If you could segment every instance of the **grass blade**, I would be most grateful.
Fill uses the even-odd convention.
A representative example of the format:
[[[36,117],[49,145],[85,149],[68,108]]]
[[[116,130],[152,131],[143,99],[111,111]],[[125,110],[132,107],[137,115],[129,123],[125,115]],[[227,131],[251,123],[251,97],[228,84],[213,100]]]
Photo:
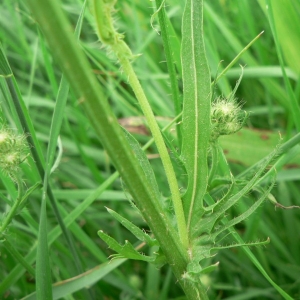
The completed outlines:
[[[36,271],[36,286],[37,298],[39,299],[52,300],[52,286],[51,269],[49,259],[49,255],[47,237],[47,221],[46,198],[46,193],[43,193],[44,197],[43,196],[40,214],[39,230],[38,239],[38,244],[36,262],[37,262]]]
[[[60,299],[87,287],[93,285],[126,261],[128,259],[115,259],[111,261],[102,264],[84,273],[79,276],[72,278],[53,286],[53,299]],[[38,299],[36,293],[34,293],[22,299],[24,300],[33,300]]]
[[[246,254],[248,257],[252,262],[258,269],[261,273],[268,281],[279,293],[284,299],[288,300],[292,300],[293,298],[288,295],[283,289],[274,282],[265,270],[263,266],[260,263],[255,256],[247,246],[243,247],[242,248],[242,249]],[[231,232],[235,240],[240,243],[244,243],[243,239],[239,236],[234,229],[230,229],[229,231]]]
[[[269,20],[271,28],[274,38],[278,57],[282,71],[284,82],[289,96],[290,104],[290,110],[292,114],[294,123],[296,127],[298,132],[300,131],[300,110],[296,97],[294,93],[290,82],[286,74],[283,57],[280,45],[278,38],[276,29],[274,19],[271,1],[267,0],[266,2],[267,4],[268,10],[267,8]]]
[[[50,174],[54,160],[58,138],[64,116],[65,109],[69,92],[69,85],[67,80],[63,74],[61,80],[56,99],[56,102],[52,118],[49,136],[49,142],[47,151],[45,171],[43,181],[43,188],[39,232],[37,254],[37,265],[36,269],[37,293],[38,298],[47,298],[52,299],[52,291],[49,258],[48,249],[46,215],[47,217],[46,204],[46,200],[47,190],[49,187]],[[81,262],[76,251],[75,245],[70,233],[66,230],[65,231],[69,247],[73,257],[78,273],[83,273],[83,268]],[[86,5],[86,1],[85,1],[76,27],[75,34],[78,40],[82,25],[83,17]],[[44,294],[47,290],[48,295]],[[47,286],[47,289],[44,287]],[[48,292],[51,291],[51,294]]]
[[[34,277],[35,275],[35,271],[32,266],[28,263],[13,245],[12,245],[10,241],[6,239],[2,242],[6,248],[19,262],[27,271],[28,273]]]

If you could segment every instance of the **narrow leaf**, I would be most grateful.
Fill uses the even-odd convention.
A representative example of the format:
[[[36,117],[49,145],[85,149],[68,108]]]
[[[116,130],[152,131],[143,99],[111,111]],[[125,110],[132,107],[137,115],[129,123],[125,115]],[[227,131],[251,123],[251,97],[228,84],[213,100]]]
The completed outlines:
[[[203,0],[187,0],[183,18],[182,31],[182,35],[181,56],[183,72],[183,95],[184,99],[183,112],[183,141],[182,154],[188,177],[188,184],[187,191],[184,198],[184,208],[187,221],[187,226],[189,231],[193,227],[191,223],[196,220],[203,208],[203,198],[207,187],[208,175],[207,154],[210,136],[210,98],[211,94],[210,81],[210,74],[204,48],[203,31]]]
[[[151,238],[148,234],[143,231],[143,230],[136,226],[131,222],[114,211],[108,208],[107,207],[107,211],[118,221],[125,227],[138,239],[146,243],[150,246],[158,245],[157,241],[156,240]]]
[[[213,206],[213,211],[214,213],[207,217],[202,219],[198,222],[197,231],[202,232],[210,233],[213,228],[218,220],[221,220],[227,210],[235,204],[256,185],[259,181],[260,177],[266,169],[269,164],[274,158],[278,153],[278,147],[260,162],[259,168],[253,178],[248,181],[246,185],[242,188],[235,194],[231,196],[230,190],[227,195],[218,202],[217,201],[217,205]]]
[[[225,230],[239,223],[249,217],[263,202],[268,196],[274,186],[276,177],[274,175],[272,182],[269,186],[263,193],[259,199],[246,211],[237,217],[233,219],[228,222],[217,231],[210,236],[211,239],[213,240],[221,233]]]
[[[297,131],[300,131],[300,109],[298,103],[297,98],[294,92],[291,84],[286,74],[284,61],[282,52],[280,44],[278,37],[274,19],[272,5],[272,1],[268,0],[266,1],[268,14],[271,30],[273,34],[277,53],[281,68],[286,89],[289,96],[290,108],[291,115],[293,116],[293,120],[296,128],[297,128]],[[289,19],[290,17],[290,13],[288,17]],[[295,65],[295,63],[292,64]],[[295,56],[296,57],[299,55]]]
[[[288,300],[292,300],[293,298],[288,295],[282,288],[275,283],[267,273],[264,268],[256,258],[249,248],[250,247],[244,246],[246,247],[242,247],[242,249],[246,254],[248,257],[261,273],[268,281],[279,293],[284,299]],[[231,228],[231,232],[235,240],[242,244],[244,243],[243,239],[240,236],[233,228]]]
[[[131,259],[147,261],[147,262],[151,262],[155,261],[155,256],[150,257],[144,255],[140,253],[133,247],[131,243],[126,240],[124,245],[120,245],[115,239],[106,234],[102,231],[98,231],[98,234],[101,239],[113,250],[119,254],[115,254],[111,256],[117,258],[127,258]]]
[[[164,0],[156,0],[156,5],[158,9],[157,13],[158,13],[159,22],[161,30],[161,34],[164,48],[170,81],[172,98],[174,103],[175,113],[177,115],[181,112],[182,108],[181,109],[181,104],[182,99],[180,97],[178,82],[176,71],[176,64],[179,71],[181,70],[179,61],[176,61],[176,59],[180,59],[180,55],[175,55],[180,53],[177,51],[181,48],[174,29],[166,13],[164,5],[165,5]],[[182,136],[181,135],[181,126],[176,126],[177,135],[179,143],[179,147],[181,147]],[[178,45],[175,45],[177,41]]]
[[[62,282],[56,283],[53,287],[53,300],[57,299],[61,299],[78,291],[87,287],[91,286],[101,280],[105,276],[110,273],[127,260],[125,259],[115,259],[115,260],[104,263],[95,267],[95,268],[91,269],[84,273],[72,278],[68,278],[68,279]],[[23,298],[23,300],[37,300],[36,293],[33,293]]]
[[[224,212],[237,202],[237,201],[255,186],[260,177],[274,158],[274,157],[278,155],[279,147],[278,147],[272,151],[269,155],[262,160],[258,170],[256,172],[252,179],[248,181],[247,185],[238,192],[227,201],[226,202],[224,198],[224,201],[219,201],[217,206],[213,209],[216,211],[220,211]]]
[[[49,136],[49,143],[46,158],[46,164],[43,179],[43,186],[42,201],[40,217],[38,241],[37,253],[36,282],[37,295],[38,299],[52,299],[51,272],[49,258],[47,234],[47,219],[46,200],[47,190],[49,187],[50,174],[55,155],[57,142],[62,122],[63,121],[65,108],[69,92],[69,84],[64,74],[61,79],[56,99],[55,107],[52,118]],[[67,237],[68,244],[74,260],[78,273],[82,273],[83,269],[77,253],[75,247],[74,243],[69,232],[65,228],[65,233]],[[82,22],[85,9],[86,2],[85,2],[78,21],[76,36],[78,37]],[[65,227],[64,223],[62,227]]]
[[[143,172],[145,173],[146,177],[149,182],[149,184],[153,190],[154,194],[155,192],[156,199],[160,199],[161,197],[158,186],[155,176],[154,172],[144,151],[141,147],[137,141],[128,131],[123,128],[122,128],[124,132],[126,138],[132,148],[133,152],[142,168]]]
[[[47,198],[43,197],[41,205],[40,214],[39,230],[38,239],[38,243],[36,261],[37,266],[36,267],[36,286],[37,298],[40,299],[51,300],[53,296],[52,293],[52,287],[51,283],[52,283],[50,263],[49,258],[49,252],[47,238],[47,220],[46,203],[46,199]]]

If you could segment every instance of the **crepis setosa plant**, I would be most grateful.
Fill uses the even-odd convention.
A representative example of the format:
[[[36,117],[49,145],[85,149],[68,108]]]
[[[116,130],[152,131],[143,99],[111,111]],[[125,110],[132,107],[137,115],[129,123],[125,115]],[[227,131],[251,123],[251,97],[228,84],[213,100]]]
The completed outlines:
[[[198,209],[196,218],[197,222],[192,224],[192,229],[189,222],[188,261],[187,270],[182,274],[181,280],[195,282],[199,280],[200,275],[213,271],[218,264],[207,264],[202,261],[212,258],[218,250],[235,246],[254,245],[262,245],[268,242],[255,242],[246,244],[241,242],[229,246],[221,244],[228,233],[232,233],[233,226],[249,217],[262,203],[268,196],[274,184],[274,176],[265,187],[258,190],[261,196],[245,212],[232,219],[228,219],[226,215],[229,209],[255,188],[261,177],[272,160],[277,154],[277,149],[264,159],[254,171],[253,177],[245,179],[241,178],[234,180],[218,141],[219,136],[232,134],[238,131],[244,124],[248,116],[246,112],[242,111],[241,106],[235,98],[235,94],[242,78],[241,76],[231,94],[227,97],[220,97],[213,101],[210,110],[210,118],[211,128],[209,152],[211,164],[208,179],[208,183],[204,197],[204,205]],[[98,24],[98,35],[101,41],[107,48],[115,53],[124,72],[128,69],[131,75],[127,75],[130,84],[137,84],[131,78],[135,78],[129,65],[129,60],[133,57],[128,47],[123,40],[123,35],[118,34],[114,29],[111,15],[115,1],[96,1],[95,13]],[[161,251],[157,251],[148,257],[142,254],[127,241],[122,245],[102,231],[98,231],[100,238],[113,250],[118,253],[112,257],[123,257],[150,262],[160,266],[166,262],[165,258]],[[157,197],[161,202],[165,214],[172,218],[160,194],[153,171],[144,152],[140,147],[138,143],[130,134],[126,133],[127,138],[132,147],[150,182]],[[141,241],[151,246],[159,247],[158,241],[136,226],[131,222],[108,208],[109,213]],[[218,174],[218,164],[224,164],[227,168],[224,174]],[[176,209],[174,204],[174,210],[176,215]],[[182,194],[181,200],[185,198]]]
[[[241,106],[235,97],[235,93],[242,79],[242,74],[232,92],[228,97],[219,97],[212,103],[211,112],[211,119],[212,127],[210,149],[212,153],[211,158],[211,170],[210,175],[211,181],[205,196],[205,201],[207,205],[203,210],[201,218],[196,228],[193,229],[194,234],[193,239],[193,258],[188,267],[187,272],[182,275],[182,280],[189,280],[196,281],[199,275],[208,273],[216,269],[219,264],[218,262],[203,268],[200,263],[202,260],[210,258],[214,256],[218,250],[240,246],[253,246],[264,245],[270,241],[268,240],[261,242],[239,243],[227,245],[222,245],[221,242],[233,226],[247,218],[259,207],[268,196],[274,184],[274,179],[264,190],[260,190],[261,194],[259,198],[247,211],[231,220],[227,220],[225,216],[227,210],[237,203],[243,197],[250,192],[273,158],[277,153],[277,149],[269,155],[255,171],[255,176],[248,181],[244,180],[235,181],[230,172],[226,176],[222,178],[215,174],[215,165],[221,160],[225,160],[224,155],[218,152],[222,151],[219,145],[218,138],[223,135],[229,135],[235,133],[240,130],[249,116],[247,112],[242,110]],[[150,256],[147,256],[136,250],[131,243],[127,240],[123,246],[102,231],[97,233],[105,243],[113,250],[118,253],[110,257],[115,258],[127,258],[131,259],[142,260],[153,263],[158,267],[166,263],[165,257],[162,252],[157,251]],[[152,247],[154,246],[159,247],[159,243],[155,239],[113,210],[107,208],[108,212],[134,235],[141,241]],[[140,147],[137,141],[126,131],[127,138],[140,162],[149,173],[148,175],[153,178],[155,189],[159,195],[158,188],[153,171],[144,152]],[[210,188],[213,184],[212,192],[219,188],[223,194],[225,185],[230,185],[225,194],[219,201],[215,201],[210,192]],[[171,217],[169,205],[160,197],[166,213]],[[215,179],[219,184],[213,183]]]
[[[220,136],[233,134],[240,130],[250,115],[243,109],[235,97],[235,93],[242,79],[242,74],[231,94],[227,97],[218,97],[212,102],[211,111],[211,121],[212,127],[210,143],[211,157],[211,169],[208,189],[205,198],[206,206],[201,214],[201,219],[196,228],[193,229],[194,234],[193,239],[193,248],[191,251],[193,258],[188,266],[187,272],[182,275],[182,280],[191,280],[196,282],[199,275],[208,273],[216,269],[219,264],[218,262],[203,268],[200,263],[203,260],[215,256],[216,252],[223,249],[241,246],[256,246],[268,244],[269,240],[260,242],[240,243],[226,245],[222,245],[221,241],[228,235],[227,231],[235,225],[249,217],[263,202],[268,196],[274,184],[274,178],[266,189],[260,191],[261,195],[258,200],[245,212],[239,216],[229,221],[225,217],[226,211],[240,200],[253,189],[255,184],[271,161],[277,154],[277,148],[268,156],[254,172],[255,176],[250,181],[242,180],[235,181],[229,170],[227,176],[221,177],[215,174],[216,170],[215,165],[219,164],[219,160],[225,160],[225,164],[228,166],[227,162],[219,145],[218,140]],[[161,266],[166,262],[162,253],[158,251],[152,256],[146,256],[136,251],[128,241],[122,246],[100,230],[99,235],[112,249],[119,253],[111,257],[116,258],[125,257],[138,259],[153,263],[157,266]],[[112,210],[108,209],[108,212],[140,240],[146,243],[150,246],[159,246],[156,240],[149,237],[146,233]],[[144,153],[140,148],[136,140],[127,132],[127,137],[135,153],[146,169],[148,162]],[[211,189],[214,192],[218,187],[223,194],[225,185],[230,185],[225,194],[219,201],[215,201],[210,193]],[[167,206],[165,201],[161,198],[165,211],[172,219],[172,214],[169,207],[170,201]],[[216,185],[214,181],[218,182]]]

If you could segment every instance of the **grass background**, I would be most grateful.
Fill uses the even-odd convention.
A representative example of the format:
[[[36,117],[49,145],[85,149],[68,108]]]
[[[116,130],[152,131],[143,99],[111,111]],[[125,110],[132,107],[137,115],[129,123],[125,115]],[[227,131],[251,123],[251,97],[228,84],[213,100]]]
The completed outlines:
[[[146,229],[144,222],[127,200],[129,196],[124,192],[120,179],[112,180],[104,191],[93,192],[115,171],[82,110],[79,100],[70,91],[60,136],[62,144],[62,157],[58,168],[52,176],[51,183],[62,217],[77,215],[67,225],[72,234],[83,269],[92,271],[71,281],[64,281],[77,275],[73,257],[63,237],[57,233],[57,223],[49,204],[47,218],[50,241],[50,258],[53,282],[61,282],[55,289],[54,294],[69,299],[178,299],[184,296],[167,265],[160,270],[143,262],[129,261],[116,261],[106,265],[108,255],[112,254],[96,235],[100,228],[122,242],[127,239],[135,244],[135,239],[105,211],[105,205]],[[268,21],[264,1],[215,1],[205,2],[204,18],[205,38],[208,59],[213,77],[219,72],[258,34],[264,30],[264,34],[241,58],[239,63],[246,66],[243,80],[237,94],[251,115],[246,128],[239,133],[222,139],[222,145],[236,175],[271,151],[279,141],[279,131],[284,140],[295,135],[295,126],[271,30]],[[0,39],[31,117],[42,151],[46,155],[49,138],[49,130],[61,74],[59,67],[53,59],[24,2],[3,0],[1,4]],[[265,240],[269,236],[272,242],[266,247],[252,249],[258,259],[273,280],[295,299],[300,299],[300,219],[298,210],[275,210],[273,204],[265,203],[256,213],[236,228],[245,241]],[[117,2],[116,23],[120,31],[126,34],[125,39],[135,54],[143,54],[134,61],[134,67],[155,113],[162,124],[174,117],[174,111],[160,36],[151,28],[150,18],[154,11],[152,2],[128,0]],[[137,132],[136,136],[143,145],[149,138],[141,117],[140,110],[125,77],[120,73],[112,55],[101,48],[94,33],[92,18],[87,8],[80,39],[81,44],[93,67],[93,71],[105,88],[110,103],[117,117]],[[221,262],[218,271],[205,278],[211,299],[281,299],[274,290],[247,258],[240,248],[220,252],[214,259]],[[299,75],[300,69],[299,49],[300,37],[296,24],[300,14],[299,2],[280,0],[273,4],[275,22],[288,76],[298,102],[300,93]],[[34,268],[41,198],[41,192],[36,192],[30,198],[25,209],[16,216],[7,233],[7,239]],[[8,248],[0,244],[0,299],[20,299],[35,291],[35,278],[27,271],[22,271],[18,261]],[[282,205],[300,205],[299,170],[300,160],[296,150],[295,156],[282,170],[278,170],[277,186],[272,193]],[[236,64],[217,85],[214,94],[227,96],[240,74],[240,67]],[[173,0],[167,2],[167,11],[179,39],[182,14],[184,3]],[[166,181],[154,145],[147,152],[151,160],[163,195],[169,196]],[[14,199],[16,191],[13,182],[1,175],[1,213],[5,213],[9,207],[5,197]],[[83,4],[82,0],[61,2],[74,28]],[[9,96],[1,78],[1,106],[8,123],[13,127],[15,122],[5,99]],[[37,173],[29,164],[23,164],[24,181],[29,188],[39,179]],[[234,207],[231,213],[235,215],[243,210],[244,202]],[[76,289],[91,286],[88,294]],[[174,52],[179,53],[180,49],[174,46]],[[178,166],[178,176],[180,180],[181,171]],[[247,201],[254,201],[251,194]],[[101,268],[93,269],[103,263]]]

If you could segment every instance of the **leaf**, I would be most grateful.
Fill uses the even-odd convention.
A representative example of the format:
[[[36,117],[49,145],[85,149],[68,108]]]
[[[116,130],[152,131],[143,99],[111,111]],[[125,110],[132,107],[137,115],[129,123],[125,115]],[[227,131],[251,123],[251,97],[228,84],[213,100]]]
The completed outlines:
[[[28,189],[23,197],[22,197],[19,208],[18,208],[20,212],[23,209],[27,202],[28,198],[35,190],[40,188],[42,187],[42,183],[40,182],[38,182],[36,183]]]
[[[300,28],[294,25],[299,22],[299,15],[300,3],[297,1],[290,1],[278,0],[272,2],[272,5],[274,17],[274,21],[276,28],[278,36],[278,40],[284,56],[285,60],[289,67],[295,71],[299,74],[300,70],[299,52],[300,44]]]
[[[198,236],[200,231],[203,232],[210,233],[216,224],[216,222],[222,218],[227,210],[235,204],[256,185],[259,181],[261,176],[275,156],[278,155],[279,147],[278,147],[261,161],[259,165],[256,170],[255,174],[252,179],[249,180],[243,188],[242,188],[236,193],[232,195],[230,189],[227,193],[217,204],[213,206],[213,213],[206,217],[201,219],[197,226],[196,231],[198,231]]]
[[[187,268],[188,272],[190,275],[194,275],[198,276],[201,274],[206,274],[211,272],[217,269],[219,265],[219,262],[216,263],[203,268],[198,264],[200,263],[196,261],[198,260],[194,260],[190,263],[189,263]]]
[[[230,227],[231,227],[241,222],[251,215],[263,202],[268,196],[274,186],[276,178],[274,175],[271,183],[268,188],[266,188],[263,192],[262,196],[245,212],[237,217],[228,222],[218,230],[212,234],[209,238],[210,238],[213,240],[222,232]]]
[[[155,175],[153,170],[146,155],[144,151],[141,147],[138,142],[128,131],[123,128],[122,128],[124,132],[126,138],[132,148],[133,152],[142,168],[142,169],[145,174],[147,179],[155,194],[156,199],[160,199],[161,197]]]
[[[116,260],[103,263],[91,269],[86,272],[76,276],[60,282],[53,285],[53,300],[58,299],[67,298],[67,296],[93,285],[99,281],[104,277],[109,274],[119,266],[124,263],[127,259],[114,259]],[[35,292],[25,297],[24,296],[23,300],[37,300],[36,294]]]
[[[170,79],[171,92],[174,105],[175,114],[178,115],[181,111],[182,99],[180,96],[177,74],[176,73],[176,66],[179,73],[180,78],[181,76],[180,51],[180,43],[178,39],[175,31],[166,13],[165,8],[165,0],[156,0],[157,11],[152,17],[152,19],[157,12],[161,31],[161,35],[167,64],[168,71]],[[181,132],[181,126],[176,126],[177,136],[179,144],[179,149],[181,146],[182,137]]]
[[[113,250],[119,254],[115,254],[111,256],[114,258],[127,258],[137,260],[142,260],[148,262],[154,262],[155,260],[155,256],[146,256],[140,253],[136,250],[135,249],[130,242],[126,240],[124,245],[120,245],[115,239],[106,234],[102,231],[98,231],[98,234],[101,239]]]
[[[283,289],[274,282],[265,270],[264,268],[260,263],[255,256],[247,246],[246,247],[242,247],[242,249],[246,254],[248,257],[261,273],[274,288],[282,295],[284,299],[291,300],[293,300],[293,298],[288,295]],[[236,232],[232,227],[231,232],[235,240],[242,244],[244,242],[240,235],[236,233]]]
[[[106,208],[109,213],[118,221],[125,227],[138,239],[144,242],[150,246],[158,245],[158,242],[154,239],[152,238],[146,233],[141,229],[125,218],[120,215],[114,211],[108,208]]]
[[[199,215],[203,208],[203,198],[207,188],[208,173],[207,154],[209,143],[211,126],[210,123],[210,99],[211,95],[210,80],[210,74],[204,48],[203,31],[203,1],[199,0],[187,0],[183,16],[181,54],[183,78],[183,96],[184,100],[183,109],[183,138],[182,155],[185,165],[188,177],[188,185],[186,193],[184,197],[184,208],[189,234],[195,222],[199,219]]]
[[[49,179],[51,170],[55,155],[57,142],[63,119],[69,91],[69,84],[65,76],[63,74],[60,84],[56,99],[55,108],[53,113],[49,135],[49,144],[47,150],[45,167],[43,176],[43,186],[42,201],[39,226],[36,268],[36,283],[37,297],[40,299],[52,299],[51,272],[49,258],[49,253],[47,235],[47,220],[46,199],[47,191],[49,188]],[[84,271],[83,269],[70,234],[67,230],[61,216],[56,211],[57,207],[54,199],[51,201],[52,207],[64,232],[65,232],[67,242],[73,256],[75,265],[79,273]],[[75,35],[79,37],[81,26],[86,5],[86,1],[85,1],[78,21],[77,23]]]
[[[293,117],[293,120],[298,132],[300,131],[300,111],[296,95],[288,78],[285,71],[285,65],[280,45],[276,28],[273,13],[272,5],[270,0],[266,0],[268,16],[272,33],[274,38],[276,49],[282,72],[285,85],[289,98],[289,105],[290,111]],[[293,10],[292,6],[289,10]],[[284,12],[286,18],[287,16],[285,11],[285,13]],[[294,13],[292,17],[295,17]],[[288,17],[291,18],[290,14]],[[281,15],[282,11],[280,11]],[[293,58],[292,61],[294,61]],[[293,65],[295,65],[294,62]]]
[[[8,77],[12,76],[12,71],[5,55],[3,49],[1,42],[0,44],[0,77]]]

